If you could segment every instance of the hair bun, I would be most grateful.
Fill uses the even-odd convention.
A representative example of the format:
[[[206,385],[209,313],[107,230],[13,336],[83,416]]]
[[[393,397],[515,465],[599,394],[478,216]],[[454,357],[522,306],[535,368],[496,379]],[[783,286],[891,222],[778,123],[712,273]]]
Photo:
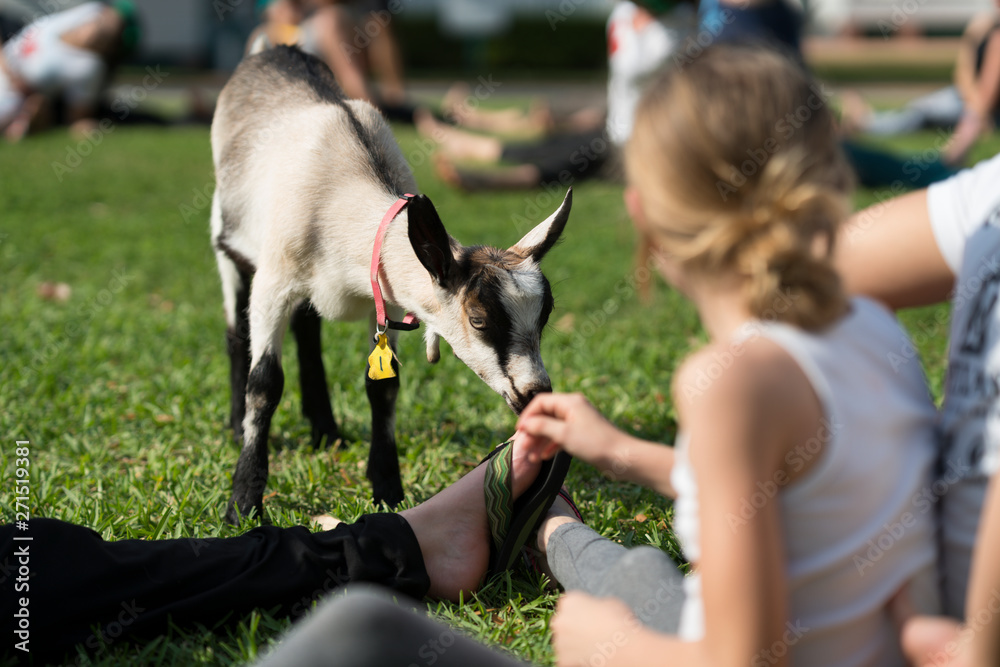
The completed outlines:
[[[775,156],[766,164],[753,197],[745,202],[744,212],[729,224],[741,238],[732,238],[732,266],[748,278],[744,288],[750,310],[757,316],[781,319],[807,329],[818,329],[838,318],[847,307],[840,278],[830,260],[839,223],[847,214],[847,203],[839,182],[824,183],[822,178],[809,178],[810,165],[807,157],[793,154]]]

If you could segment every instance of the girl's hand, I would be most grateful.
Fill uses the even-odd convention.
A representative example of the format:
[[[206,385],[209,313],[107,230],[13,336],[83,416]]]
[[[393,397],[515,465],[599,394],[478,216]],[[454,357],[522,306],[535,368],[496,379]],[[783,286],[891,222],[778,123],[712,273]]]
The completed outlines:
[[[551,623],[553,634],[553,646],[559,667],[599,664],[606,665],[615,665],[615,658],[636,635],[640,624],[627,605],[615,598],[597,598],[578,591],[572,591],[566,593],[559,601]]]
[[[550,458],[561,449],[593,465],[603,471],[614,458],[614,448],[625,436],[609,422],[580,394],[557,394],[547,393],[536,396],[522,413],[518,421],[517,429],[528,452],[529,460],[536,461]]]

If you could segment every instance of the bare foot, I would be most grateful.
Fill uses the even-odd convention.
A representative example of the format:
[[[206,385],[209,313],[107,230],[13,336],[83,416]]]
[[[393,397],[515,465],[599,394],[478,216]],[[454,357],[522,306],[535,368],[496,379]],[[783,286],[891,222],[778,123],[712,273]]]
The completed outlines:
[[[469,133],[449,126],[436,120],[430,112],[425,109],[417,109],[414,113],[414,122],[418,132],[423,136],[431,139],[436,142],[444,153],[453,158],[475,160],[494,163],[499,161],[503,150],[503,146],[499,139]]]
[[[458,167],[441,152],[436,152],[433,157],[435,170],[437,174],[443,181],[456,188],[469,192],[488,190],[505,190],[524,189],[536,187],[541,183],[541,173],[535,165],[525,164],[502,168],[494,168],[487,171],[466,169]]]
[[[419,133],[423,136],[437,141],[436,135],[439,124],[430,111],[423,107],[417,107],[414,111],[414,124]]]
[[[460,189],[464,187],[460,173],[452,161],[448,159],[445,155],[439,152],[435,152],[432,156],[435,172],[442,181],[451,186]]]
[[[528,114],[528,118],[532,128],[539,133],[547,134],[553,130],[555,125],[555,120],[550,107],[547,101],[541,98],[537,98],[532,101]]]
[[[485,466],[480,465],[457,482],[418,506],[401,513],[413,530],[419,543],[431,584],[428,596],[458,601],[460,593],[476,590],[488,568],[490,534],[487,520],[484,491]],[[518,497],[526,491],[538,474],[541,463],[530,463],[515,442],[513,456],[513,497]]]
[[[471,93],[470,87],[465,82],[457,82],[448,89],[443,98],[441,105],[442,112],[452,118],[458,123],[462,122],[464,113],[467,109],[465,102],[469,97]]]
[[[567,127],[571,130],[577,132],[588,132],[601,127],[606,123],[606,112],[603,108],[587,107],[572,114],[567,121]]]

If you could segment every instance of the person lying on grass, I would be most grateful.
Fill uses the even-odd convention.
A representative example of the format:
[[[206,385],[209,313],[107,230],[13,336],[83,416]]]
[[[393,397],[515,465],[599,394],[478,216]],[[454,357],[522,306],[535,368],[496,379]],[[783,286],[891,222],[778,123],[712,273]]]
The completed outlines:
[[[656,255],[663,277],[694,302],[711,342],[686,360],[673,377],[673,393],[681,430],[675,449],[637,440],[615,429],[581,395],[539,395],[520,416],[518,430],[536,461],[563,450],[620,479],[635,481],[674,499],[674,527],[695,572],[686,579],[677,637],[659,634],[634,623],[634,612],[620,602],[573,592],[561,600],[552,626],[559,665],[587,664],[599,646],[616,646],[615,664],[647,664],[652,654],[678,665],[796,664],[812,666],[904,664],[891,602],[903,596],[920,610],[938,608],[932,511],[912,502],[931,481],[934,411],[919,364],[893,368],[890,355],[909,341],[891,313],[871,300],[846,297],[830,258],[838,224],[847,214],[851,184],[830,111],[816,99],[801,68],[773,53],[747,48],[717,47],[680,70],[664,72],[646,92],[627,151],[627,205],[637,229]],[[574,518],[553,516],[543,527],[538,545],[546,550],[553,535],[578,525]],[[807,119],[793,126],[784,121],[799,109],[811,109]],[[742,166],[757,149],[767,155],[762,165]]]
[[[20,564],[28,574],[0,578],[0,628],[7,639],[0,654],[56,661],[75,649],[97,653],[123,637],[152,638],[166,633],[170,625],[186,629],[200,623],[211,628],[257,609],[268,609],[280,615],[297,617],[309,610],[315,599],[350,583],[373,582],[417,599],[426,596],[456,601],[479,587],[484,577],[507,569],[539,516],[543,515],[560,488],[569,463],[568,457],[542,465],[528,460],[517,441],[495,449],[489,460],[426,502],[398,513],[366,514],[353,524],[341,524],[332,530],[312,534],[304,527],[263,526],[233,538],[104,541],[94,530],[43,517],[0,527],[0,564]]]
[[[686,360],[674,376],[673,391],[681,429],[676,449],[630,437],[610,424],[580,395],[542,394],[519,417],[518,433],[531,461],[567,452],[619,480],[631,480],[675,499],[674,526],[695,573],[685,578],[664,551],[649,546],[629,549],[598,535],[558,498],[538,531],[537,546],[554,578],[566,588],[551,624],[558,665],[728,665],[887,666],[904,664],[895,613],[904,604],[923,613],[938,611],[932,508],[913,503],[932,482],[934,408],[919,364],[892,367],[890,354],[911,343],[890,312],[870,299],[846,297],[830,259],[839,223],[847,214],[851,182],[830,112],[813,93],[811,80],[795,63],[776,53],[747,47],[715,46],[687,65],[658,74],[643,97],[626,157],[629,184],[625,198],[634,223],[655,254],[663,277],[693,300],[712,342]],[[262,664],[304,664],[370,666],[413,663],[447,628],[398,608],[371,591],[330,601]],[[437,667],[524,665],[507,655],[449,633],[449,650],[433,654]],[[735,181],[741,165],[758,146],[768,158]],[[811,111],[796,127],[782,123],[801,108]]]

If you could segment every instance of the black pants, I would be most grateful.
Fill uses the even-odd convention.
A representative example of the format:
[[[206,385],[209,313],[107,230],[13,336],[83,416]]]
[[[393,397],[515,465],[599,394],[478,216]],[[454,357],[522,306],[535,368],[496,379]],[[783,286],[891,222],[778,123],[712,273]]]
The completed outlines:
[[[369,514],[353,524],[342,524],[330,531],[312,533],[303,527],[260,527],[234,538],[105,541],[90,529],[51,519],[31,519],[27,530],[17,530],[11,525],[0,526],[0,655],[27,656],[13,646],[26,636],[33,659],[58,659],[80,642],[93,652],[124,637],[150,637],[165,633],[169,619],[181,628],[198,622],[211,627],[259,608],[297,617],[309,610],[313,599],[350,582],[373,582],[420,599],[431,585],[416,538],[406,521],[396,514]],[[29,633],[18,635],[18,630],[26,626]]]
[[[567,185],[577,181],[599,176],[614,149],[603,127],[589,131],[554,134],[538,141],[524,144],[512,144],[504,145],[501,156],[504,161],[517,164],[531,164],[537,167],[541,175],[541,182],[546,183],[560,182]]]

